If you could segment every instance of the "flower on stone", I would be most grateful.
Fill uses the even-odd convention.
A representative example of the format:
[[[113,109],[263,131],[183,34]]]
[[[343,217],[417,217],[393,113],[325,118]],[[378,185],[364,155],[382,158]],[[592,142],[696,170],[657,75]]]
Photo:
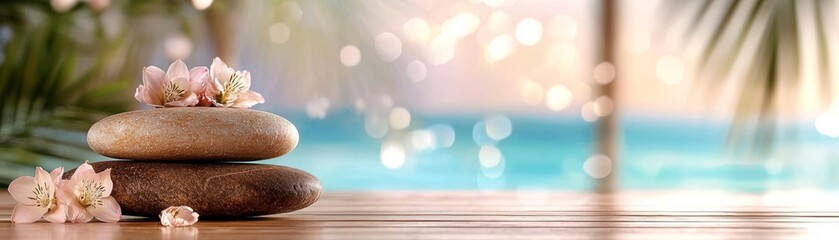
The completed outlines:
[[[187,206],[171,206],[162,211],[159,216],[162,225],[164,226],[171,227],[188,226],[193,224],[198,221],[199,214],[197,213],[191,208]]]
[[[12,196],[18,203],[14,208],[11,215],[11,221],[17,223],[31,223],[43,218],[51,222],[58,223],[62,223],[66,221],[67,206],[59,201],[56,189],[59,181],[63,172],[63,168],[58,168],[49,173],[40,167],[36,167],[35,177],[29,176],[20,177],[11,182],[8,189]]]
[[[220,58],[216,57],[213,61],[210,67],[210,79],[206,93],[212,100],[213,106],[224,107],[247,108],[259,103],[264,103],[264,99],[262,95],[256,92],[249,90],[251,83],[251,77],[249,71],[236,71],[228,66]]]
[[[96,173],[91,165],[86,162],[78,167],[69,180],[62,180],[59,184],[59,197],[66,200],[68,205],[67,214],[67,220],[74,223],[81,223],[88,222],[94,218],[104,222],[116,222],[120,220],[121,216],[121,208],[114,198],[110,196],[113,187],[113,183],[110,176],[111,169],[107,169],[101,172]]]
[[[194,106],[199,103],[199,98],[196,93],[204,84],[205,80],[202,74],[203,70],[201,67],[194,68],[191,72],[182,60],[177,60],[171,64],[166,72],[159,68],[154,66],[148,66],[143,69],[143,83],[136,89],[134,97],[139,101],[148,105],[156,107],[181,107]],[[195,77],[198,79],[191,79]]]

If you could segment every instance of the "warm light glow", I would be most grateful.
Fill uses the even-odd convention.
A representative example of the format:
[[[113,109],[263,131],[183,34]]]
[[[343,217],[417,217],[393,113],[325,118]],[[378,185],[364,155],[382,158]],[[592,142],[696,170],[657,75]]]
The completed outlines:
[[[667,55],[658,60],[656,67],[656,74],[659,80],[666,84],[671,85],[678,84],[683,80],[685,73],[685,67],[683,63],[680,59],[676,57],[671,55]]]
[[[493,115],[485,118],[485,124],[487,136],[492,139],[498,141],[502,140],[510,136],[512,132],[512,125],[510,119],[505,116],[501,115]]]
[[[607,176],[611,173],[612,169],[612,162],[610,158],[604,155],[600,154],[595,154],[588,158],[583,165],[583,169],[586,174],[593,178],[597,179],[601,179]]]
[[[426,78],[427,74],[427,67],[423,62],[419,61],[411,61],[413,62],[409,63],[406,69],[406,74],[409,79],[414,82],[418,82],[423,80]]]
[[[629,34],[628,42],[627,44],[629,53],[634,54],[642,54],[649,51],[652,37],[650,33],[637,32]]]
[[[404,23],[403,28],[403,33],[407,38],[408,40],[419,44],[423,44],[427,43],[430,37],[430,28],[427,22],[420,18],[412,18]]]
[[[541,23],[537,20],[532,18],[526,18],[518,22],[516,26],[516,30],[515,35],[517,40],[523,45],[527,46],[531,46],[537,44],[541,40],[543,33],[543,27]]]
[[[839,110],[831,110],[833,111],[828,111],[821,114],[816,118],[815,123],[816,130],[821,134],[834,138],[839,137]]]
[[[593,102],[587,102],[581,106],[581,117],[587,122],[593,122],[598,121],[599,117],[595,112],[595,105],[597,105]]]
[[[492,40],[489,45],[485,48],[484,53],[485,58],[489,63],[493,63],[504,59],[515,52],[516,45],[513,39],[510,35],[504,34],[497,37]]]
[[[343,65],[349,67],[353,67],[357,65],[360,61],[361,59],[361,55],[360,51],[356,46],[352,45],[346,45],[341,49],[340,54],[340,60]]]
[[[573,98],[576,100],[581,101],[586,101],[590,98],[592,93],[592,89],[588,84],[581,82],[574,82],[571,86],[571,90],[573,94]]]
[[[499,7],[506,4],[507,2],[507,0],[483,0],[484,4],[485,4],[490,7],[495,8]]]
[[[411,114],[407,109],[399,107],[391,109],[389,116],[389,123],[391,128],[396,130],[405,129],[410,125],[411,121]]]
[[[545,97],[545,101],[548,108],[553,111],[560,111],[564,109],[569,106],[571,102],[573,97],[571,92],[565,85],[557,84],[548,89]]]
[[[192,40],[182,34],[174,34],[167,37],[165,41],[165,49],[167,56],[171,59],[185,59],[189,57],[193,48]]]
[[[420,150],[431,149],[436,145],[434,132],[429,130],[415,130],[411,132],[411,142],[414,149]]]
[[[280,44],[284,43],[288,41],[290,37],[290,29],[288,25],[284,23],[280,22],[272,24],[269,28],[269,37],[270,41],[276,44]]]
[[[456,38],[462,38],[467,36],[473,33],[477,30],[480,25],[480,18],[473,14],[467,13],[461,13],[444,22],[442,26],[442,30],[448,34]]]
[[[595,66],[593,76],[595,81],[600,84],[607,84],[614,80],[616,72],[614,65],[608,62],[603,62]]]
[[[571,17],[567,15],[562,14],[558,14],[552,18],[548,24],[548,28],[547,32],[550,37],[557,40],[569,42],[573,42],[576,38],[578,31],[578,26],[577,22]]]
[[[385,32],[378,35],[375,39],[375,46],[380,58],[386,62],[391,62],[397,59],[401,55],[402,51],[402,41],[394,34],[389,32]]]
[[[493,33],[497,34],[504,33],[511,29],[511,19],[510,15],[505,12],[498,11],[491,14],[488,21],[489,30]]]
[[[501,161],[502,155],[499,149],[494,146],[490,145],[485,145],[480,147],[479,154],[479,160],[480,164],[484,167],[491,168],[497,166]]]
[[[525,103],[532,105],[536,105],[541,103],[543,99],[545,94],[544,89],[542,85],[529,79],[525,79],[521,86],[521,94],[523,99]]]
[[[195,9],[196,8],[198,10],[204,10],[208,8],[212,5],[213,1],[214,0],[192,0],[192,3]]]
[[[387,142],[382,144],[380,155],[380,159],[383,165],[387,168],[392,169],[396,169],[402,167],[404,164],[406,156],[404,148],[401,145],[394,143]]]
[[[610,97],[606,96],[600,96],[594,101],[593,110],[594,114],[599,117],[605,117],[611,114],[614,110],[614,103]]]
[[[439,65],[444,64],[450,61],[454,58],[456,49],[456,40],[451,35],[445,34],[440,34],[429,42],[428,46],[428,50],[427,54],[428,62],[434,65]]]

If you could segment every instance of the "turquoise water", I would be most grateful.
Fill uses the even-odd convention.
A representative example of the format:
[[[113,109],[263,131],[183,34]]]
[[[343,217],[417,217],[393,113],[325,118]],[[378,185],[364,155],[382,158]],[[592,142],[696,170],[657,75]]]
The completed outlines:
[[[459,190],[538,189],[587,190],[593,188],[594,180],[582,169],[586,159],[594,153],[593,125],[577,117],[507,115],[512,125],[512,132],[509,137],[498,142],[494,145],[503,154],[503,172],[482,170],[478,155],[480,147],[473,138],[473,127],[487,115],[437,116],[414,115],[411,127],[421,128],[436,124],[449,124],[455,129],[455,141],[451,147],[409,152],[403,165],[395,169],[386,168],[380,159],[381,140],[368,136],[364,129],[364,116],[348,110],[331,113],[326,119],[312,119],[298,113],[282,113],[298,127],[301,137],[298,148],[288,155],[266,162],[295,167],[311,172],[320,179],[327,190]],[[752,160],[727,154],[724,144],[727,129],[724,124],[680,119],[652,119],[640,117],[623,116],[621,126],[621,156],[617,174],[621,188],[666,189],[686,188],[695,189],[717,189],[747,191],[800,188],[833,189],[839,186],[839,158],[836,151],[839,141],[817,134],[811,125],[801,124],[794,140],[779,143],[773,155],[765,159]],[[394,136],[406,135],[402,132],[389,133],[390,139],[402,139]]]

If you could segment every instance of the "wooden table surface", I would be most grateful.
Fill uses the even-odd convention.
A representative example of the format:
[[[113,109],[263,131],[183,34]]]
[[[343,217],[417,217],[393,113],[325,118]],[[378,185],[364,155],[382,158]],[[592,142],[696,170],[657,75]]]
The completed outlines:
[[[0,189],[0,239],[267,239],[532,239],[809,239],[839,239],[839,194],[815,192],[794,192],[751,194],[743,193],[636,191],[613,194],[600,194],[573,192],[523,191],[486,193],[480,192],[328,192],[314,205],[299,212],[239,220],[202,220],[190,227],[170,228],[162,227],[157,219],[146,219],[126,217],[120,223],[55,224],[44,222],[28,224],[14,224],[8,221],[15,202],[4,189]]]

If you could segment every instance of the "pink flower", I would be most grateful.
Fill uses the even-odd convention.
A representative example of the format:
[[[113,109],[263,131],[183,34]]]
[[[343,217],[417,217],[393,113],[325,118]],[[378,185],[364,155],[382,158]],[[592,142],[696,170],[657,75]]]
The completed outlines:
[[[212,106],[212,98],[208,92],[210,77],[209,69],[203,65],[199,67],[195,67],[190,70],[190,89],[196,93],[198,98],[198,102],[195,106],[204,106],[202,107]]]
[[[62,223],[66,221],[66,213],[67,209],[66,205],[59,202],[56,192],[56,186],[63,172],[63,168],[58,168],[49,173],[40,167],[36,167],[35,177],[27,176],[20,177],[11,182],[8,189],[14,199],[19,202],[14,208],[11,215],[11,221],[17,223],[31,223],[43,218],[51,222],[58,223]]]
[[[210,67],[210,79],[206,93],[212,100],[213,105],[223,107],[248,108],[259,103],[264,103],[264,97],[260,94],[249,90],[251,83],[250,73],[246,71],[236,71],[225,64],[220,58],[216,57],[213,61]]]
[[[73,223],[88,222],[94,218],[104,222],[116,222],[120,220],[121,216],[121,208],[114,198],[110,196],[113,187],[113,183],[110,177],[110,168],[99,173],[95,173],[91,165],[86,162],[78,167],[69,180],[62,180],[59,186],[59,198],[66,199],[68,206],[67,215],[67,219]]]
[[[169,227],[188,226],[193,224],[198,221],[199,214],[195,213],[193,209],[187,206],[173,206],[168,208],[167,208],[160,213],[159,217],[162,225]]]
[[[154,66],[148,66],[143,69],[143,84],[138,87],[135,92],[135,99],[148,105],[156,107],[181,107],[194,106],[200,102],[196,92],[204,85],[205,79],[193,79],[191,77],[202,78],[201,68],[195,68],[191,72],[182,60],[176,60],[169,67],[165,74],[162,69]]]

